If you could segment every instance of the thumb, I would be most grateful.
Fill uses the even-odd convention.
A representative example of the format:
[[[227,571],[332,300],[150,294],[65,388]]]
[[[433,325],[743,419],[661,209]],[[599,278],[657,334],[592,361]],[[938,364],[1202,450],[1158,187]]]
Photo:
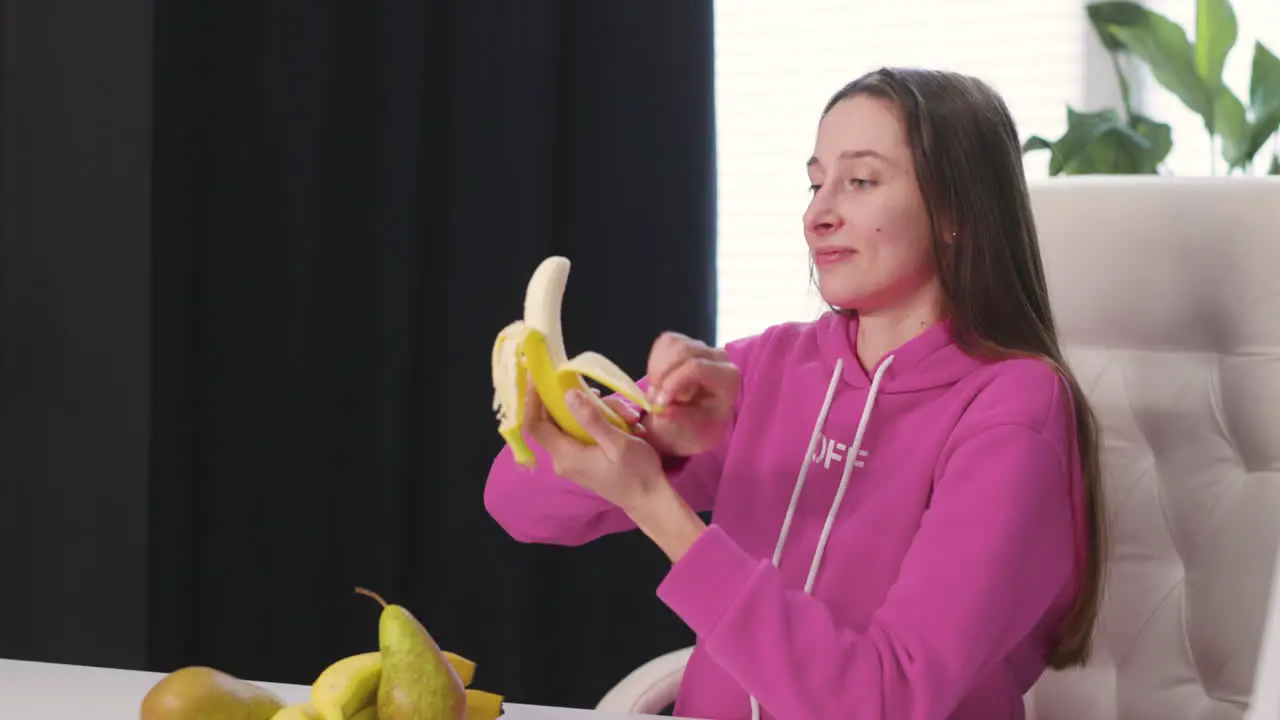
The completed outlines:
[[[621,448],[621,441],[625,439],[623,433],[606,419],[595,402],[590,399],[581,390],[573,389],[566,392],[566,403],[573,416],[611,458],[616,459],[615,452]]]

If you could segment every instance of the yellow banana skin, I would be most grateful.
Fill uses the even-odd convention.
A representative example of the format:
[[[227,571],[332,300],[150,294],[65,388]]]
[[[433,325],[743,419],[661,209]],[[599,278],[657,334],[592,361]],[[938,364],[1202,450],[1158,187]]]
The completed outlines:
[[[332,664],[313,682],[310,702],[297,704],[281,709],[271,720],[376,720],[376,695],[382,666],[380,652],[372,651],[345,658]],[[468,687],[474,679],[476,668],[474,661],[449,651],[441,651],[464,687]]]
[[[603,416],[618,429],[629,431],[627,423],[591,392],[585,379],[589,378],[623,396],[647,411],[650,407],[642,391],[622,369],[598,353],[584,352],[571,359],[566,358],[560,320],[560,307],[569,269],[569,260],[554,255],[541,263],[530,280],[526,293],[524,319],[510,324],[499,333],[492,352],[493,378],[495,393],[494,406],[499,414],[499,433],[511,449],[517,464],[533,468],[536,459],[523,438],[522,428],[527,382],[531,382],[550,417],[567,434],[585,444],[594,444],[594,440],[569,410],[565,396],[570,389],[582,390]]]
[[[285,707],[279,710],[272,716],[271,720],[324,720],[318,711],[309,703],[300,703]]]
[[[324,720],[351,720],[358,712],[375,703],[382,667],[381,654],[374,651],[344,658],[335,662],[323,671],[312,684],[310,704]]]
[[[604,403],[596,399],[580,373],[566,370],[553,365],[545,336],[537,330],[530,330],[525,337],[522,347],[525,365],[541,400],[549,415],[565,433],[585,444],[594,444],[594,439],[580,424],[570,410],[566,401],[566,393],[572,389],[582,390],[597,404],[598,408],[610,423],[622,430],[629,430],[627,423]]]
[[[473,689],[466,690],[467,698],[467,720],[497,720],[502,713],[503,696]]]
[[[476,663],[464,657],[448,651],[442,651],[442,653],[455,672],[464,688],[469,687],[473,681],[476,669]]]

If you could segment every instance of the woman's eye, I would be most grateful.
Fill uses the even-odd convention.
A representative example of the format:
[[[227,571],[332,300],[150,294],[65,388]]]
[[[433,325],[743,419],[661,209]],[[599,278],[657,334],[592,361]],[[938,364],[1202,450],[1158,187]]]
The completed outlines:
[[[809,186],[809,190],[811,194],[815,194],[817,192],[821,189],[821,185],[816,183]]]
[[[874,182],[868,179],[856,178],[850,178],[848,181],[849,185],[856,189],[867,189],[873,186]]]

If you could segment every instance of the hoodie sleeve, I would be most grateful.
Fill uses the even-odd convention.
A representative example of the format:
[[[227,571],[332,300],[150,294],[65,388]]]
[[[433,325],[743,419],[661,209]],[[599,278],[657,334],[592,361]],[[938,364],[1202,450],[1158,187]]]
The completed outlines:
[[[535,468],[528,469],[516,464],[510,448],[505,445],[492,464],[485,486],[484,500],[487,511],[509,535],[520,542],[579,546],[604,535],[635,529],[635,525],[623,511],[591,491],[554,473],[549,455],[535,443],[529,442],[537,460]],[[683,498],[697,513],[712,509],[728,445],[734,432],[732,426],[723,441],[713,450],[688,458],[664,458],[668,479]],[[726,345],[725,351],[744,376],[755,338],[746,338]],[[636,382],[642,389],[647,390],[647,377]]]
[[[1057,445],[1036,430],[1019,424],[985,428],[959,444],[941,467],[934,497],[884,604],[862,633],[836,620],[823,601],[787,585],[771,562],[755,560],[714,524],[673,567],[658,590],[659,597],[690,625],[709,654],[774,716],[783,720],[838,717],[935,719],[947,718],[974,686],[1039,624],[1073,579],[1075,552],[1071,471]]]

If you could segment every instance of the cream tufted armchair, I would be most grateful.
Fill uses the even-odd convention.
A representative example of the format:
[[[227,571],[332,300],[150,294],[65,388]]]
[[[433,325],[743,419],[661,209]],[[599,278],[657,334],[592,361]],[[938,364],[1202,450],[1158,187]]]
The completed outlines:
[[[1280,720],[1280,387],[1280,178],[1098,177],[1052,178],[1032,185],[1032,194],[1057,321],[1071,361],[1103,424],[1106,494],[1111,512],[1112,562],[1095,657],[1086,669],[1047,673],[1025,698],[1030,720]],[[598,710],[658,713],[673,701],[689,648],[657,658],[633,672],[601,699]]]

